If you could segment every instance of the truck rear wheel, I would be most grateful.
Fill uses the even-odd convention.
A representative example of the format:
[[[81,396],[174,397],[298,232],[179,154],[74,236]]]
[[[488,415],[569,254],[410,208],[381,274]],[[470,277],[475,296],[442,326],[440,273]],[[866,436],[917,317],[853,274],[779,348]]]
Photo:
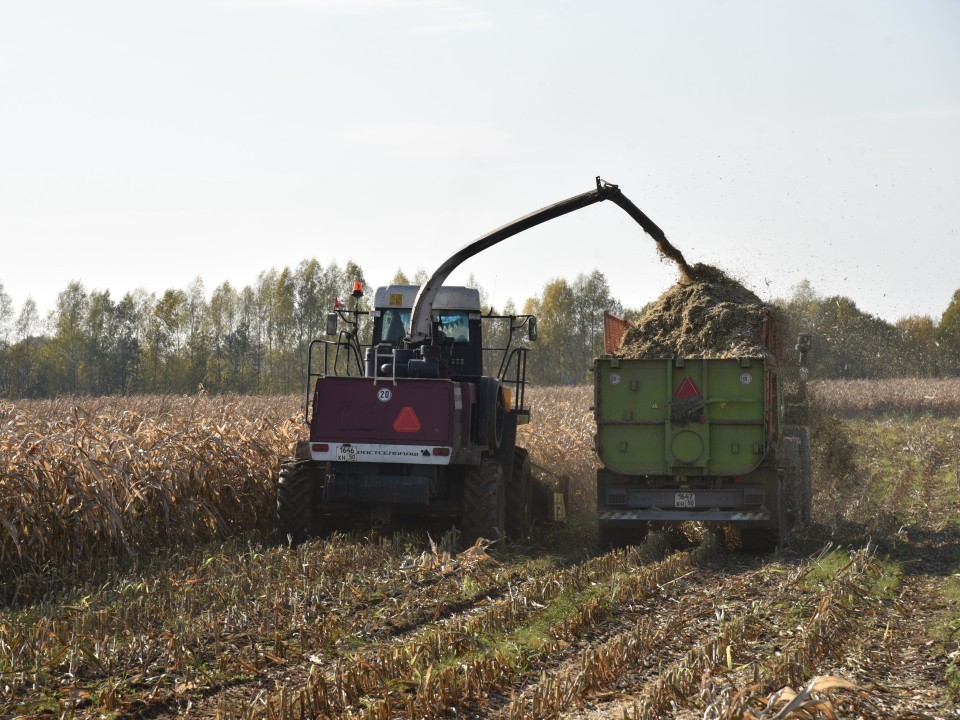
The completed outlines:
[[[783,454],[783,464],[782,468],[786,478],[787,510],[788,522],[795,527],[803,524],[803,500],[801,470],[801,441],[798,435],[798,428],[787,428],[782,442]]]
[[[280,531],[289,538],[293,544],[300,544],[316,533],[313,504],[313,473],[308,465],[286,460],[281,467],[277,489],[277,515]]]
[[[471,546],[478,539],[498,540],[503,537],[505,522],[504,484],[502,468],[497,460],[483,460],[479,466],[466,466],[464,473],[462,532],[464,543]]]
[[[782,473],[778,479],[778,491],[775,509],[777,526],[767,528],[739,528],[739,532],[742,550],[749,553],[762,554],[773,552],[779,547],[784,547],[789,541],[789,529],[787,523],[787,514],[784,477]]]
[[[533,479],[528,450],[515,446],[513,456],[513,466],[512,479],[507,489],[506,496],[506,527],[508,536],[518,540],[526,538],[530,531],[533,515]]]

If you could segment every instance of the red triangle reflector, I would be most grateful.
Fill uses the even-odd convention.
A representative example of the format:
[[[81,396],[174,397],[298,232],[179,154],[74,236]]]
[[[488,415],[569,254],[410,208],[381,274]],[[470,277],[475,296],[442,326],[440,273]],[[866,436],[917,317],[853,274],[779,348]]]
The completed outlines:
[[[393,429],[397,432],[418,432],[421,428],[421,424],[417,415],[411,406],[405,406],[400,412],[393,423]]]
[[[694,381],[689,377],[687,377],[682,380],[674,394],[674,397],[678,399],[686,399],[698,397],[700,396],[700,392]]]

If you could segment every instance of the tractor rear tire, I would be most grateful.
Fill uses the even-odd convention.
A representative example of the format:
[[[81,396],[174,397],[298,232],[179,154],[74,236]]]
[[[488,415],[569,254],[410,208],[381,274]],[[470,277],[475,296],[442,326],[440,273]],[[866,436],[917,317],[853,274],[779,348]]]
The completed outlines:
[[[507,535],[515,540],[521,540],[527,538],[530,532],[533,518],[533,479],[528,450],[515,446],[513,456],[512,479],[507,488],[506,497],[506,527]]]
[[[317,529],[314,520],[313,495],[314,483],[314,474],[308,464],[300,462],[284,461],[280,471],[277,489],[277,515],[279,530],[296,546],[315,534]]]
[[[480,537],[492,541],[503,539],[504,534],[505,520],[505,498],[503,472],[500,463],[491,459],[485,459],[477,466],[466,466],[464,473],[463,497],[462,535],[465,546],[473,545]]]
[[[506,411],[504,394],[499,380],[494,377],[481,377],[478,386],[477,444],[489,450],[495,450],[499,448],[503,433],[504,420]]]

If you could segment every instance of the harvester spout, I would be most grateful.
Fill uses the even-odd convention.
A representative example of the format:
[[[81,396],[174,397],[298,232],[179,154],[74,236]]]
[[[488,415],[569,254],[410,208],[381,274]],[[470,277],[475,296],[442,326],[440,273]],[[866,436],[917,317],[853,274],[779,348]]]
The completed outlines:
[[[679,251],[670,244],[662,230],[619,190],[619,186],[604,182],[598,175],[595,189],[569,198],[540,209],[504,225],[464,246],[444,262],[421,287],[413,306],[410,333],[404,341],[411,347],[423,344],[429,336],[432,310],[436,295],[450,273],[464,261],[507,238],[548,221],[605,200],[611,200],[631,216],[656,242],[660,252],[677,263],[684,279],[691,280],[691,269]]]

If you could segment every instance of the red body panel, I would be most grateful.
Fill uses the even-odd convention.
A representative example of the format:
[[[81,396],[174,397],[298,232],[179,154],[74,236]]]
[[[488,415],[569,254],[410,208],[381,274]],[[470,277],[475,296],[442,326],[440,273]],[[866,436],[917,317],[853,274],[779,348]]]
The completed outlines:
[[[311,425],[311,442],[403,443],[444,446],[459,446],[469,435],[471,388],[470,384],[441,379],[403,379],[374,382],[372,378],[327,376],[317,379],[314,396],[314,413]]]

